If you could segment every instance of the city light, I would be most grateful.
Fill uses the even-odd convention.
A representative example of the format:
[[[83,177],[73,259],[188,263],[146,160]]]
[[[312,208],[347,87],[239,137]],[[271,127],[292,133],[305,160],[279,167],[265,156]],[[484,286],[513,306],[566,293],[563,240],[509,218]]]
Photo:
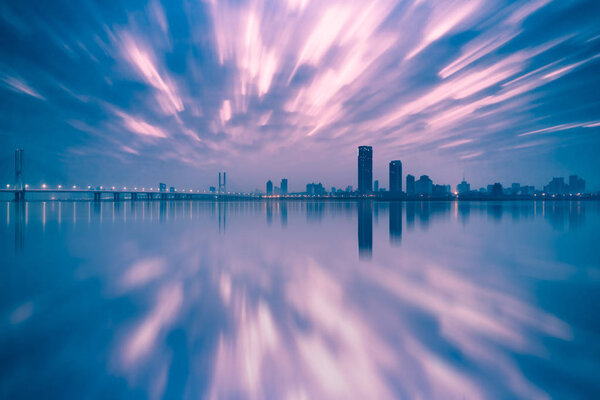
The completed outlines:
[[[62,185],[58,185],[58,189],[62,189]]]
[[[72,185],[74,186],[71,188],[76,189],[76,185]]]
[[[46,189],[47,187],[47,185],[46,184],[42,184],[42,189]]]

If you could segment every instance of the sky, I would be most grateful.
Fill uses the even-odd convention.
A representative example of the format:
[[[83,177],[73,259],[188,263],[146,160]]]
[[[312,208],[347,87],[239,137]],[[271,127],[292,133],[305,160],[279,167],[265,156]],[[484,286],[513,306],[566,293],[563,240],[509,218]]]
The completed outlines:
[[[476,188],[492,182],[532,184],[539,188],[555,176],[578,174],[586,179],[588,189],[600,190],[600,1],[387,0],[301,0],[67,1],[8,1],[0,3],[0,178],[12,184],[12,156],[15,148],[25,148],[25,181],[86,185],[157,185],[159,181],[182,188],[205,189],[217,183],[217,171],[227,171],[229,190],[249,191],[288,177],[290,190],[303,190],[309,181],[337,187],[357,186],[357,146],[374,146],[374,177],[386,188],[389,160],[402,159],[405,174],[428,174],[436,183],[456,185],[464,176]]]

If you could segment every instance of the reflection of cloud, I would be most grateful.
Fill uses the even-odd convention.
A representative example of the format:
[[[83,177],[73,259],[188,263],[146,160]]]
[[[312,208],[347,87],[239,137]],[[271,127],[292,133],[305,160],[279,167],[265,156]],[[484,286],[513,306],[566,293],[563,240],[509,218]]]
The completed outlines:
[[[156,303],[154,307],[143,321],[132,333],[127,340],[123,348],[123,360],[125,364],[130,365],[135,363],[154,349],[156,345],[156,341],[161,332],[164,334],[170,324],[174,319],[182,304],[183,300],[183,292],[181,284],[172,284],[170,285],[165,285],[161,290],[156,299]]]

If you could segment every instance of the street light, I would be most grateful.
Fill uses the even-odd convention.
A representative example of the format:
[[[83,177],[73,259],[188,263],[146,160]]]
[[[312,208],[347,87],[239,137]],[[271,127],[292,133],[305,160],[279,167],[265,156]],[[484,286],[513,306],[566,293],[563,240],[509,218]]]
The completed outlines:
[[[46,184],[42,184],[42,189],[46,189],[47,187],[47,185]]]
[[[58,185],[58,189],[62,189],[62,185]]]

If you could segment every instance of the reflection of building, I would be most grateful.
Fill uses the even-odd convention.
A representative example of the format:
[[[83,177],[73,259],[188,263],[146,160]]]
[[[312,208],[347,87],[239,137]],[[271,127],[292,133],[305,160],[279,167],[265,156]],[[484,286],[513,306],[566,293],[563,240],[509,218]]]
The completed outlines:
[[[272,195],[273,193],[273,184],[271,180],[268,180],[266,184],[266,194],[268,195]]]
[[[372,161],[373,151],[371,146],[359,146],[358,163],[358,192],[362,194],[372,192]]]
[[[362,201],[358,203],[358,237],[359,259],[364,260],[370,260],[372,257],[373,235],[373,216],[372,201]]]
[[[399,245],[401,241],[402,231],[402,202],[389,202],[389,239],[391,244]]]
[[[286,194],[288,193],[288,180],[284,178],[284,179],[281,180],[280,190],[281,194],[285,195]]]
[[[395,195],[399,195],[402,191],[402,164],[400,160],[394,160],[389,163],[389,188],[390,194]]]
[[[414,195],[415,193],[415,178],[414,176],[409,174],[409,175],[406,176],[406,191],[407,195]]]

